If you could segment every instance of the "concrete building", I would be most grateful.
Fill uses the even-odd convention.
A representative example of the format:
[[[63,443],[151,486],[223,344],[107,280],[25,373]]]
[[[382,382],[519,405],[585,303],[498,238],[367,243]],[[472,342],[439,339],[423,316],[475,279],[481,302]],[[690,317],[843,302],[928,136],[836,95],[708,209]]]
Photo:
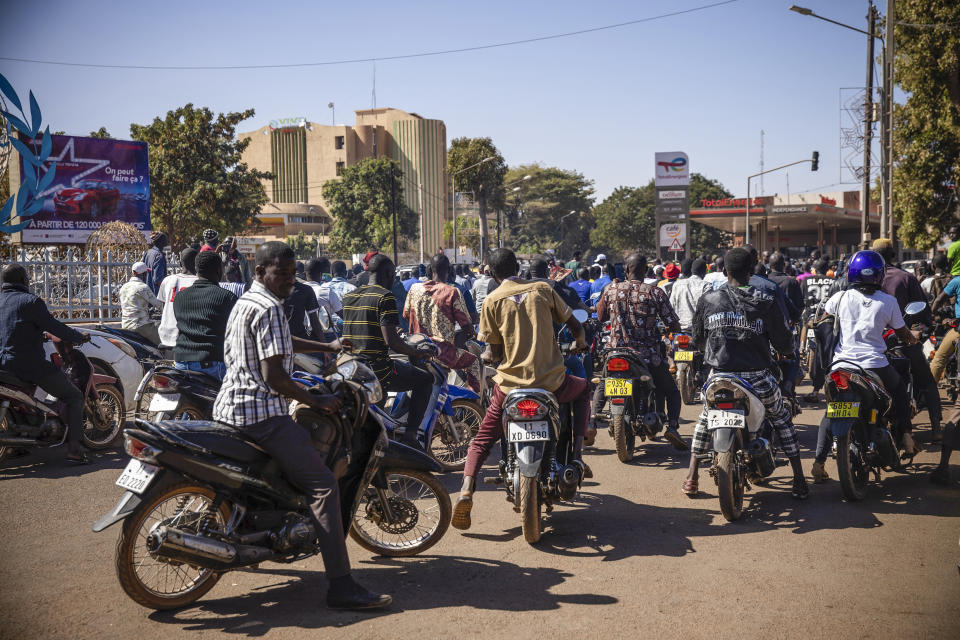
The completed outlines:
[[[443,224],[448,217],[448,182],[446,162],[446,128],[442,121],[390,108],[356,110],[356,125],[323,125],[300,118],[286,118],[272,121],[267,127],[238,135],[251,140],[242,158],[250,167],[274,173],[275,179],[263,182],[270,200],[259,215],[267,239],[279,239],[302,232],[308,235],[320,234],[322,243],[326,244],[332,223],[322,196],[322,184],[338,177],[345,168],[367,158],[386,156],[398,162],[403,172],[403,199],[411,209],[421,215],[421,237],[426,255],[432,255],[442,243]],[[407,245],[410,252],[419,253],[420,242],[408,239]]]

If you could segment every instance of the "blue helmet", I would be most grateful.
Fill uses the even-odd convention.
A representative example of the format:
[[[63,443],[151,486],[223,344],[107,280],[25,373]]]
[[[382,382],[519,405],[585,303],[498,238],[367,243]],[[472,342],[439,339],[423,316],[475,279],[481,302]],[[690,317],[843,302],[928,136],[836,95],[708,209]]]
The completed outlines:
[[[870,250],[863,250],[857,252],[851,259],[849,263],[847,277],[850,284],[861,284],[879,287],[884,279],[885,269],[885,263],[883,258],[878,252]]]

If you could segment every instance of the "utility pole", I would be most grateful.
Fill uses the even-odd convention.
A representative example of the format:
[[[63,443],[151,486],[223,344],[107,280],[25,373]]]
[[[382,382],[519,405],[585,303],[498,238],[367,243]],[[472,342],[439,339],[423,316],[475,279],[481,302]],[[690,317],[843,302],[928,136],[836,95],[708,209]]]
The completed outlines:
[[[871,0],[868,12],[868,37],[866,79],[864,103],[864,145],[862,191],[861,234],[861,242],[868,242],[870,190],[870,179],[873,109],[873,88],[874,39],[876,34],[876,24],[877,12]]]
[[[886,222],[888,236],[891,240],[895,240],[895,233],[893,199],[893,148],[894,66],[895,44],[894,30],[895,16],[895,0],[887,0],[886,6],[884,42],[883,71],[883,85],[884,89],[882,110],[883,118],[882,127],[884,154],[882,159],[883,165],[882,177],[883,191],[883,218]]]

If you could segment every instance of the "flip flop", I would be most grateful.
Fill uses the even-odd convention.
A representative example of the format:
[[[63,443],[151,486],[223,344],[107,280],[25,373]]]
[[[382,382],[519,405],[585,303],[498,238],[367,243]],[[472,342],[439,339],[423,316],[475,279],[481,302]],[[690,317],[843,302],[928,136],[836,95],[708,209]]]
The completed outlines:
[[[471,524],[471,512],[473,500],[471,496],[461,496],[456,502],[451,520],[451,523],[454,528],[461,530],[466,530],[470,528]]]

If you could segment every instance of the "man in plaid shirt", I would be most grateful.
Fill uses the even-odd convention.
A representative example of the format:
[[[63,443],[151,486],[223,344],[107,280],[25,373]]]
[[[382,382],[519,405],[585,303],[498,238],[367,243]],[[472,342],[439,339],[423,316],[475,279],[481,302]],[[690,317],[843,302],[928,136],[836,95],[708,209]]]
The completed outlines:
[[[806,499],[809,493],[799,457],[798,440],[790,411],[784,403],[777,379],[771,372],[774,365],[770,355],[770,343],[781,355],[793,354],[793,340],[786,319],[772,294],[749,285],[756,259],[745,248],[735,248],[728,252],[724,261],[727,285],[705,292],[698,302],[693,324],[693,340],[704,353],[704,362],[716,372],[732,373],[748,383],[765,407],[767,417],[776,432],[781,448],[790,461],[794,474],[792,494],[795,499]],[[711,436],[707,428],[707,411],[705,406],[695,427],[688,475],[683,487],[684,493],[692,497],[698,494],[698,457],[708,455],[711,445]]]

